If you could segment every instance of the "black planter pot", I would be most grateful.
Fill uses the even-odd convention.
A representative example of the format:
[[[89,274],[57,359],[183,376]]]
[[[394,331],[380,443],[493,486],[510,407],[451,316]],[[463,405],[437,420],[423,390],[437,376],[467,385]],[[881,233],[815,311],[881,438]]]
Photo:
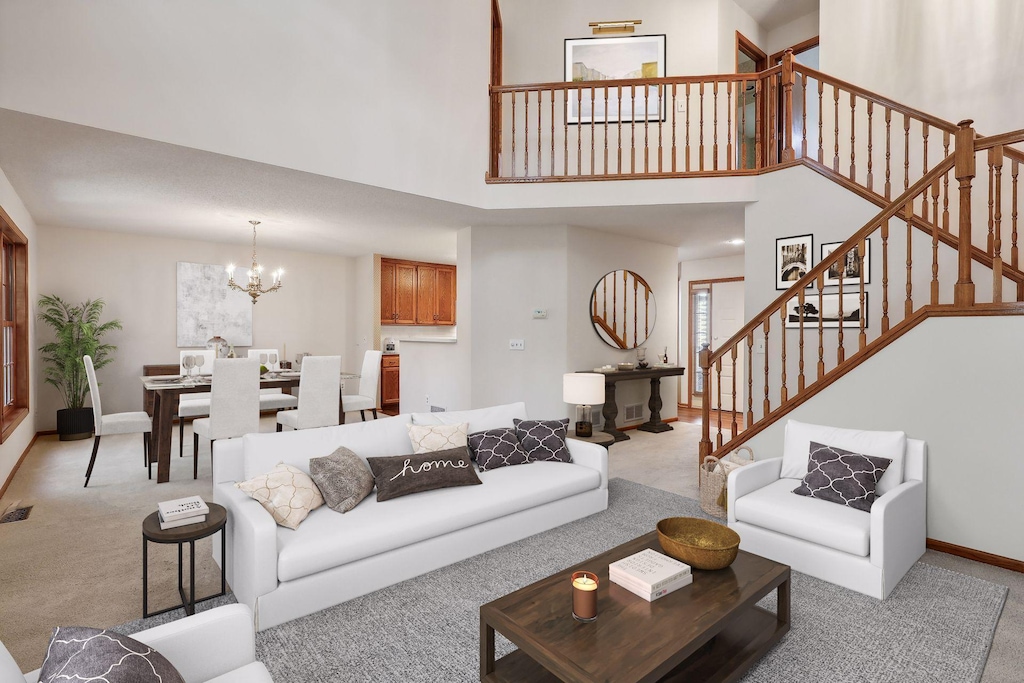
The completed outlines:
[[[93,411],[91,407],[75,409],[62,409],[57,411],[57,429],[59,440],[64,441],[88,439],[93,435],[94,423]]]

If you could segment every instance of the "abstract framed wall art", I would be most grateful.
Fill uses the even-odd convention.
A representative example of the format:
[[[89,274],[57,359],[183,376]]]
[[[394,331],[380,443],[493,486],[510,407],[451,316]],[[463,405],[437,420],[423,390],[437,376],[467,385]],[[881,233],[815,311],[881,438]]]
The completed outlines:
[[[564,59],[565,81],[574,83],[662,77],[666,76],[666,36],[662,35],[565,39]],[[568,91],[567,123],[574,124],[665,120],[666,108],[665,87],[659,100],[658,86],[628,86],[620,87],[595,85],[594,87]]]
[[[813,235],[802,235],[776,239],[776,290],[786,290],[807,273],[813,265]]]
[[[230,290],[227,286],[227,276],[223,265],[177,262],[176,300],[177,320],[177,347],[204,347],[208,339],[216,335],[223,337],[229,344],[246,347],[252,345],[252,318],[253,306],[246,293]]]

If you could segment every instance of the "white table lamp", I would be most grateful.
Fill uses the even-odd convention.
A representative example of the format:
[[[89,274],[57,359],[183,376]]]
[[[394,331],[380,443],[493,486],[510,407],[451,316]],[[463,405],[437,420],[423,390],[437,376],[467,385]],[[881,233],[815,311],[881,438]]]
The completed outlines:
[[[568,373],[563,375],[563,402],[575,404],[584,412],[580,420],[578,411],[575,425],[576,436],[589,437],[593,435],[593,426],[590,420],[589,406],[603,405],[605,398],[605,376],[600,373]]]

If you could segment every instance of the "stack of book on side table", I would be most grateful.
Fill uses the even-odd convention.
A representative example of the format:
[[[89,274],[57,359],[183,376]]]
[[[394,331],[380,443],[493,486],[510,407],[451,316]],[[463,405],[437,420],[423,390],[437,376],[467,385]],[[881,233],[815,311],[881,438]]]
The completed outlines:
[[[609,564],[609,578],[613,582],[650,602],[692,583],[692,575],[690,566],[666,555],[649,548],[640,552]]]
[[[207,504],[198,496],[187,497],[158,503],[158,510],[161,530],[165,530],[191,524],[205,522],[210,510]]]

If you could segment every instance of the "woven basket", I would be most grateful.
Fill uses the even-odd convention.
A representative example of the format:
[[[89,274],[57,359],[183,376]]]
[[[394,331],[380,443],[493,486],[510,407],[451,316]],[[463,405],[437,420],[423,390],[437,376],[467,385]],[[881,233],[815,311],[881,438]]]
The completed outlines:
[[[727,505],[726,486],[728,475],[721,473],[714,472],[720,460],[712,456],[708,456],[701,465],[699,473],[700,505],[703,511],[710,515],[725,519],[727,515]],[[748,454],[748,462],[742,464],[748,464],[753,461],[753,453],[749,447],[742,446],[732,453],[737,456],[740,450],[745,450]]]

